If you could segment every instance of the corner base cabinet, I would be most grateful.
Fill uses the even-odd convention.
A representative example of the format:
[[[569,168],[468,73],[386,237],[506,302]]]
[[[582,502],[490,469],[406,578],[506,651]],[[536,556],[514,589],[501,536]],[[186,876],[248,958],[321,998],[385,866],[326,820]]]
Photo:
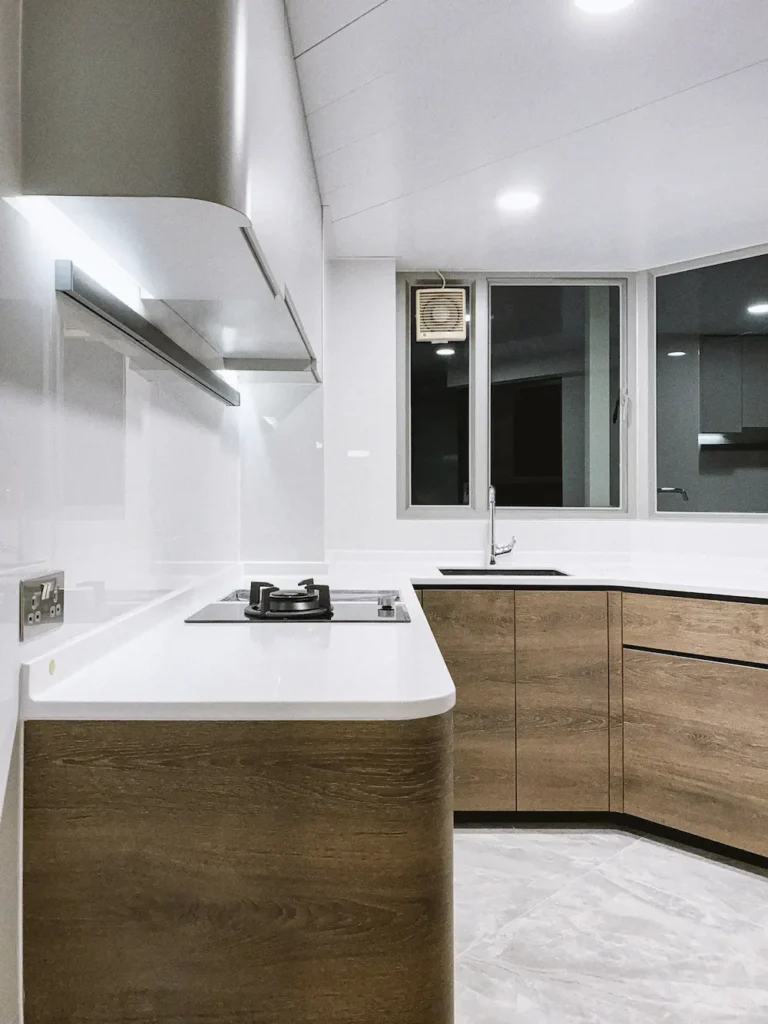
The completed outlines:
[[[608,593],[589,591],[437,588],[423,591],[422,604],[457,689],[454,717],[455,810],[462,812],[549,811],[609,810],[609,702]]]
[[[455,733],[455,810],[467,812],[613,812],[632,816],[768,859],[768,601],[626,590],[604,591],[558,587],[491,589],[424,589],[422,605],[456,684]]]
[[[27,722],[25,731],[24,930],[25,1021],[29,1024],[190,1024],[394,1024],[453,1024],[451,715],[395,722]]]
[[[514,811],[516,807],[515,774],[515,590],[445,589],[424,590],[422,598],[424,610],[452,677],[457,691],[454,713],[454,809],[460,811]]]

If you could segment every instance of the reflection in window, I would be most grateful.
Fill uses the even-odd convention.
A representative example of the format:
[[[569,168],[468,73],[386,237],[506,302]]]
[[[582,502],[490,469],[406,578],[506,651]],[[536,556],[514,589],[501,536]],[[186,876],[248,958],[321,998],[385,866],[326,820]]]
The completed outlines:
[[[527,284],[494,285],[491,289],[491,482],[496,486],[498,505],[532,507],[616,507],[620,505],[621,290],[618,284]]]
[[[451,506],[468,505],[470,500],[469,471],[469,406],[470,342],[433,343],[411,341],[410,348],[410,364],[411,504],[416,505]],[[416,338],[412,319],[410,338]]]
[[[681,512],[768,512],[768,256],[760,256],[659,277],[656,286],[657,357],[657,456],[658,510]]]

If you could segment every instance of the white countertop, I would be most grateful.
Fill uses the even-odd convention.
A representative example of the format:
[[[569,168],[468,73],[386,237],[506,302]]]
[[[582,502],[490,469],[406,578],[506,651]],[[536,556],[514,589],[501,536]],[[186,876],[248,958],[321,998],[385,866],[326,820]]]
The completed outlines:
[[[89,665],[67,674],[65,655],[30,664],[22,674],[22,714],[25,719],[224,720],[405,720],[439,715],[453,708],[455,689],[410,583],[388,576],[383,582],[366,573],[365,589],[398,585],[412,621],[365,624],[340,622],[188,624],[183,619],[207,603],[196,598],[170,620],[160,624]],[[218,596],[248,583],[237,579]],[[275,577],[275,583],[296,583],[296,579]]]
[[[554,555],[548,553],[537,556],[503,557],[495,568],[520,570],[525,568],[556,569],[568,574],[560,577],[499,576],[442,576],[437,565],[427,564],[412,566],[409,575],[414,587],[427,586],[516,586],[521,587],[542,586],[560,588],[596,587],[610,589],[642,589],[763,600],[768,601],[768,560],[740,558],[696,557],[616,556],[564,554]],[[455,568],[473,564],[442,560],[438,563],[440,567]]]
[[[316,578],[338,588],[399,589],[413,621],[406,624],[300,623],[186,624],[184,618],[210,601],[247,582],[236,578],[216,585],[216,593],[190,595],[186,603],[177,597],[166,617],[137,636],[118,624],[84,644],[37,659],[22,667],[22,716],[27,719],[392,720],[426,717],[447,712],[455,702],[455,689],[414,591],[414,587],[519,586],[632,588],[768,600],[768,563],[747,559],[639,559],[581,555],[506,558],[498,568],[555,568],[570,574],[563,577],[499,576],[442,576],[437,566],[461,567],[461,559],[441,558],[438,564],[362,562],[333,566],[327,576]],[[295,583],[300,574],[265,576],[279,583]]]

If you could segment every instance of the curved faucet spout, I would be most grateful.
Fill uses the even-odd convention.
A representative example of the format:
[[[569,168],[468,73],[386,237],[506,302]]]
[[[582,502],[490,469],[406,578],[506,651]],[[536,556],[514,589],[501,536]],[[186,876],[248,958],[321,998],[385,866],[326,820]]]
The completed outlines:
[[[516,538],[513,537],[510,544],[499,546],[496,543],[496,492],[495,488],[492,484],[489,488],[489,532],[490,536],[489,543],[489,565],[494,566],[496,563],[497,556],[510,553],[513,549],[516,543]]]

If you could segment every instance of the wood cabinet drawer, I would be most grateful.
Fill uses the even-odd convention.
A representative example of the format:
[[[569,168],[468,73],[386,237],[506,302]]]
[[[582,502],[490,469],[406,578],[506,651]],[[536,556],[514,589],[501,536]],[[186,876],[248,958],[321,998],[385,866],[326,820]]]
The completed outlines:
[[[766,856],[768,852],[768,669],[649,652],[624,650],[624,808],[627,813]]]
[[[625,645],[764,664],[768,664],[768,604],[762,604],[645,594],[625,593],[623,599],[623,641]]]

